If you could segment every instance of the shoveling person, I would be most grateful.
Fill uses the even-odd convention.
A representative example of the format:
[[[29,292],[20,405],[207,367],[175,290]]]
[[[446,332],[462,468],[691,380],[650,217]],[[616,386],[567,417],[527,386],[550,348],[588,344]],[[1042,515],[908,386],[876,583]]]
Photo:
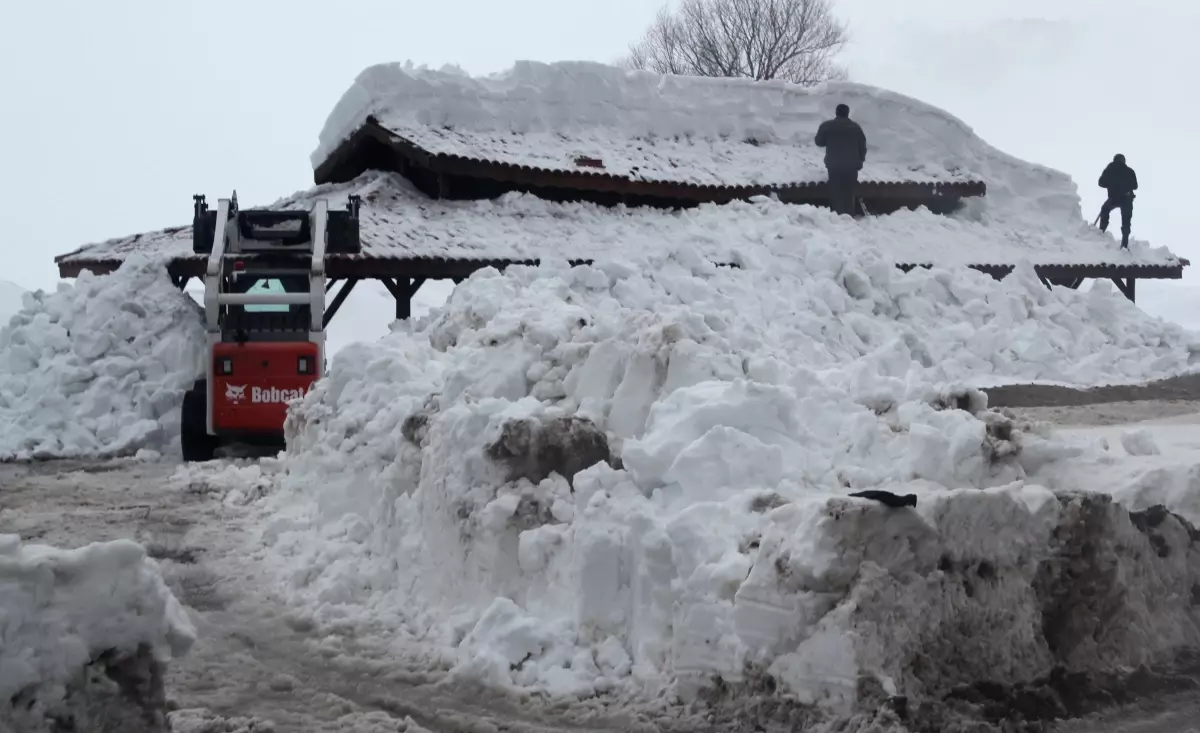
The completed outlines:
[[[1113,209],[1119,208],[1122,216],[1122,248],[1127,248],[1131,229],[1133,202],[1138,185],[1135,171],[1126,164],[1125,155],[1117,154],[1104,170],[1099,178],[1098,185],[1107,190],[1108,197],[1101,209],[1099,220],[1100,231],[1106,231],[1109,223],[1109,218]]]
[[[849,118],[849,108],[845,103],[836,106],[834,119],[824,121],[819,127],[814,140],[816,146],[825,148],[824,160],[828,175],[828,192],[832,209],[838,214],[856,215],[856,191],[859,173],[865,161],[867,147],[866,138],[861,126]]]

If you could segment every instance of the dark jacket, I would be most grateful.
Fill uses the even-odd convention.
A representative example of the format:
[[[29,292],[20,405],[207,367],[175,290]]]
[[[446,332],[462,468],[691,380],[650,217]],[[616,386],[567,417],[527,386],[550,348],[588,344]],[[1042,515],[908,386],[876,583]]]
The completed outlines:
[[[824,161],[827,169],[850,170],[861,170],[866,157],[867,148],[866,137],[860,125],[847,117],[836,117],[821,123],[814,139],[815,144],[826,149]]]
[[[1107,189],[1109,198],[1121,198],[1130,196],[1139,187],[1135,171],[1125,163],[1115,161],[1108,164],[1099,178],[1098,185],[1103,188]]]

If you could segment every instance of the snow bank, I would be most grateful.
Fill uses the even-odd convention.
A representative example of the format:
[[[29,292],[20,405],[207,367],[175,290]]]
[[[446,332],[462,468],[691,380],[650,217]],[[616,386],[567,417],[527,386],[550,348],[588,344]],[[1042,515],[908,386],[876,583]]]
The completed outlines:
[[[639,270],[618,265],[481,271],[455,289],[446,306],[379,343],[348,346],[336,356],[330,373],[287,418],[288,452],[263,538],[280,558],[294,599],[328,622],[390,624],[449,649],[457,673],[499,685],[575,695],[669,686],[686,694],[768,673],[800,700],[841,709],[861,703],[860,678],[917,697],[942,692],[957,670],[1009,682],[1036,678],[1057,663],[1085,666],[1163,657],[1173,644],[1197,642],[1191,608],[1163,589],[1189,582],[1187,532],[1171,531],[1179,553],[1166,569],[1137,556],[1123,580],[1120,617],[1137,636],[1155,607],[1172,620],[1161,637],[1068,643],[1042,634],[1042,617],[1071,590],[1056,568],[1077,549],[1071,532],[1081,511],[1136,545],[1126,512],[1027,484],[1029,471],[1070,453],[984,410],[984,396],[953,384],[971,374],[1074,379],[1188,366],[1191,354],[1181,329],[1148,319],[1113,291],[1046,290],[1026,267],[1005,282],[933,271],[898,272],[886,263],[810,246],[756,268],[721,270],[681,251]],[[848,494],[867,488],[916,495],[918,507],[893,509]],[[1162,588],[1142,574],[1171,574]]]
[[[84,271],[74,284],[61,283],[55,293],[37,292],[26,296],[25,306],[0,332],[0,459],[14,459],[124,455],[143,449],[174,448],[183,393],[202,372],[205,341],[199,307],[171,283],[159,259],[133,257],[115,272],[101,277]]]
[[[72,722],[70,730],[167,730],[147,723],[155,717],[165,722],[165,700],[162,695],[161,664],[188,653],[196,633],[182,606],[166,586],[155,563],[140,545],[126,540],[91,544],[72,551],[22,543],[16,535],[0,535],[0,702],[0,726],[6,730],[67,730],[50,725],[53,720]]]

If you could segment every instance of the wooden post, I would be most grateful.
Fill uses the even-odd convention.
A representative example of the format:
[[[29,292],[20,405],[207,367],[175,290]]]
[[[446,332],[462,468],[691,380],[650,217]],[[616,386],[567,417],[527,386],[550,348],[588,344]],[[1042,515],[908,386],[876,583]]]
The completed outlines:
[[[424,276],[416,278],[401,278],[395,279],[381,278],[381,281],[393,296],[396,302],[395,316],[397,320],[406,320],[411,318],[411,299],[425,282]]]
[[[411,318],[411,295],[405,294],[403,295],[395,296],[395,316],[396,320],[407,320]],[[405,287],[404,283],[401,283],[401,288]]]
[[[344,280],[344,283],[327,307],[324,314],[323,325],[326,328],[330,322],[342,305],[358,281],[357,277]]]

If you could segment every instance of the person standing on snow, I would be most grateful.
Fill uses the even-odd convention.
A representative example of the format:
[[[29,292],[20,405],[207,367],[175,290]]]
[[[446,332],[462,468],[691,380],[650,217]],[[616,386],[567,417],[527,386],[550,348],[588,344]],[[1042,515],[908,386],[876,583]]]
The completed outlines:
[[[1127,248],[1130,234],[1133,202],[1138,185],[1135,171],[1126,164],[1125,155],[1117,154],[1104,170],[1099,178],[1098,185],[1107,190],[1108,197],[1102,207],[1100,214],[1100,230],[1103,232],[1107,230],[1110,214],[1113,209],[1119,208],[1122,216],[1122,248]]]
[[[831,207],[838,214],[856,215],[856,191],[859,173],[865,161],[867,147],[866,138],[861,126],[849,118],[849,107],[845,104],[837,104],[834,119],[824,121],[819,127],[814,139],[816,146],[825,148],[824,162],[828,173],[828,190]]]

